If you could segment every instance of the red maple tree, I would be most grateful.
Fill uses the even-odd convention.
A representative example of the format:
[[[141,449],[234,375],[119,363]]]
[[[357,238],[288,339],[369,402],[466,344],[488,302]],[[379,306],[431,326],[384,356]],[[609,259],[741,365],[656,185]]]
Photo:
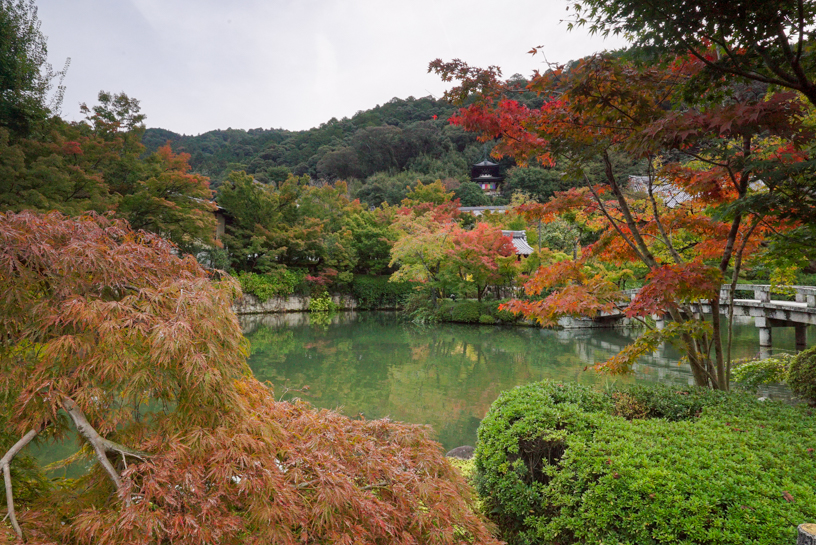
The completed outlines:
[[[802,102],[791,93],[769,93],[737,87],[727,101],[686,104],[678,92],[685,80],[702,66],[693,59],[680,59],[666,66],[640,66],[600,54],[567,67],[559,66],[533,76],[525,89],[545,99],[536,109],[508,97],[518,91],[512,83],[503,82],[498,68],[475,69],[458,60],[448,63],[437,60],[430,65],[446,82],[456,78],[461,84],[448,93],[449,98],[460,99],[476,94],[477,98],[450,120],[486,140],[499,139],[493,154],[545,165],[556,165],[570,178],[583,180],[588,187],[558,194],[548,203],[523,206],[527,218],[548,221],[564,213],[577,213],[604,230],[599,239],[575,261],[542,268],[526,283],[527,294],[534,296],[547,289],[552,291],[545,299],[512,301],[507,307],[551,326],[562,316],[590,316],[619,309],[636,318],[667,314],[673,320],[666,329],[645,335],[626,353],[596,366],[614,372],[625,372],[647,345],[666,340],[677,342],[683,349],[698,385],[727,390],[730,362],[730,333],[726,344],[720,325],[719,287],[729,274],[733,288],[745,260],[757,251],[763,232],[790,229],[795,225],[754,205],[773,190],[761,182],[801,158],[801,145],[812,137],[802,122]],[[647,268],[646,284],[631,304],[599,263],[638,263]],[[641,186],[633,189],[620,178],[611,157],[616,153],[643,160],[646,166]],[[713,314],[710,321],[697,318],[694,305],[698,300],[710,301]],[[587,164],[599,159],[604,169],[601,180],[587,178]]]

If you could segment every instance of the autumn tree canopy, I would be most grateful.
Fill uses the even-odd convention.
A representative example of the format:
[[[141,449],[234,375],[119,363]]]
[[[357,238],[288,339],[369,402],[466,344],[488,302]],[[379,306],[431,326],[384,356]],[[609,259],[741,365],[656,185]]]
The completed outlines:
[[[45,215],[27,212],[0,214],[0,413],[4,425],[0,440],[0,465],[6,490],[6,514],[0,527],[0,543],[11,543],[20,536],[30,543],[187,543],[491,543],[495,542],[470,507],[469,490],[422,428],[383,421],[352,420],[329,411],[317,411],[303,403],[277,403],[269,386],[254,380],[246,364],[247,345],[229,305],[240,290],[230,277],[211,277],[190,257],[179,258],[171,245],[154,234],[133,230],[123,221],[92,214],[70,219],[56,212]],[[89,463],[79,479],[55,483],[31,478],[38,470],[20,451],[30,442],[65,440],[74,435],[83,447],[75,457]]]
[[[794,94],[735,88],[729,101],[689,104],[679,90],[706,65],[694,58],[680,59],[666,66],[639,66],[603,54],[533,76],[527,87],[545,98],[541,108],[531,108],[512,99],[513,82],[502,82],[498,68],[476,69],[460,61],[435,61],[430,67],[447,80],[457,79],[461,84],[448,94],[459,101],[475,93],[478,98],[451,120],[485,139],[499,139],[493,153],[512,156],[520,161],[556,165],[569,177],[583,182],[588,187],[559,193],[548,204],[523,207],[529,217],[550,221],[568,212],[606,231],[597,243],[585,249],[578,259],[541,268],[525,287],[530,295],[552,291],[544,300],[514,301],[508,307],[551,326],[563,315],[584,316],[622,308],[636,319],[667,313],[673,322],[664,330],[643,337],[624,353],[601,366],[614,372],[626,371],[639,355],[663,340],[673,340],[682,346],[698,384],[727,390],[730,362],[729,336],[720,331],[719,286],[726,281],[736,284],[742,264],[757,248],[762,233],[790,230],[796,224],[777,215],[773,218],[755,203],[775,197],[776,185],[765,182],[803,159],[803,147],[811,136],[801,117],[805,106]],[[609,273],[608,265],[619,266],[634,262],[646,267],[646,285],[630,306]],[[645,160],[642,188],[632,188],[614,167],[613,152]],[[712,301],[712,321],[699,320],[690,304],[699,299]],[[601,184],[592,184],[587,175],[587,165],[598,157],[605,167]]]

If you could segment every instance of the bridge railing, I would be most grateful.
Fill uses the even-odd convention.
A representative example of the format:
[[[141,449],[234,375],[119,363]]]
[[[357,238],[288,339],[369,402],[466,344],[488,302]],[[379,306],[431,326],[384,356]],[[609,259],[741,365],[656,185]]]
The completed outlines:
[[[816,287],[810,286],[786,286],[784,289],[788,292],[792,292],[796,302],[805,303],[807,308],[816,308]],[[772,294],[772,286],[764,284],[737,284],[735,291],[744,291],[753,292],[753,299],[763,303],[770,303]],[[731,284],[723,284],[720,290],[720,298],[722,302],[728,300],[729,292],[731,289]],[[623,290],[624,297],[630,300],[634,299],[640,289],[636,288],[632,289]]]
[[[816,308],[816,287],[808,286],[785,286],[785,291],[793,293],[796,302],[805,303],[808,308]],[[746,291],[753,292],[753,299],[763,303],[770,303],[772,294],[772,286],[763,284],[736,284],[736,291]],[[721,300],[728,298],[731,285],[722,285],[720,292],[720,296]]]

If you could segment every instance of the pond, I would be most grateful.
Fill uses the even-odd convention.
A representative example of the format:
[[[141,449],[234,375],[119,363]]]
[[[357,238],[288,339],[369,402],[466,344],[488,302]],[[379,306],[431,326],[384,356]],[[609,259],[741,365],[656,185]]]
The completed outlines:
[[[394,312],[345,312],[331,316],[302,313],[241,316],[242,329],[252,344],[249,364],[258,379],[273,384],[277,398],[299,397],[320,408],[335,409],[351,417],[361,415],[370,419],[387,417],[393,420],[430,425],[446,450],[462,445],[474,445],[479,422],[500,392],[521,384],[548,379],[603,385],[613,382],[665,382],[685,385],[694,384],[688,366],[679,364],[680,354],[668,345],[641,359],[631,376],[613,378],[597,374],[587,367],[614,354],[638,337],[638,329],[544,330],[538,328],[445,324],[418,326],[401,322]],[[739,358],[754,357],[758,352],[758,333],[752,324],[735,325],[734,357]],[[792,328],[774,329],[774,350],[793,350],[795,342]],[[295,391],[308,386],[305,392]]]

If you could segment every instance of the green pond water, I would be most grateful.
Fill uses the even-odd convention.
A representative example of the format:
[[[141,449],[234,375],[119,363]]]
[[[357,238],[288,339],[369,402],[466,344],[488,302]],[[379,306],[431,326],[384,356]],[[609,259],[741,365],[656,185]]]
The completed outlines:
[[[479,422],[501,391],[526,383],[547,379],[602,385],[613,382],[664,382],[682,385],[694,384],[687,366],[678,364],[681,355],[669,345],[641,359],[631,376],[611,378],[585,368],[614,354],[633,341],[641,331],[636,329],[544,330],[538,328],[444,324],[421,327],[401,322],[396,314],[384,312],[346,312],[329,316],[304,313],[241,316],[242,329],[251,343],[250,366],[258,379],[272,383],[278,398],[300,397],[320,408],[337,409],[351,417],[362,415],[370,419],[387,417],[398,421],[430,425],[445,449],[474,444]],[[755,357],[759,351],[757,329],[751,324],[735,325],[734,357]],[[778,328],[773,331],[774,350],[793,350],[795,342],[793,328]],[[308,385],[306,392],[293,391]],[[768,395],[785,393],[769,391]]]

